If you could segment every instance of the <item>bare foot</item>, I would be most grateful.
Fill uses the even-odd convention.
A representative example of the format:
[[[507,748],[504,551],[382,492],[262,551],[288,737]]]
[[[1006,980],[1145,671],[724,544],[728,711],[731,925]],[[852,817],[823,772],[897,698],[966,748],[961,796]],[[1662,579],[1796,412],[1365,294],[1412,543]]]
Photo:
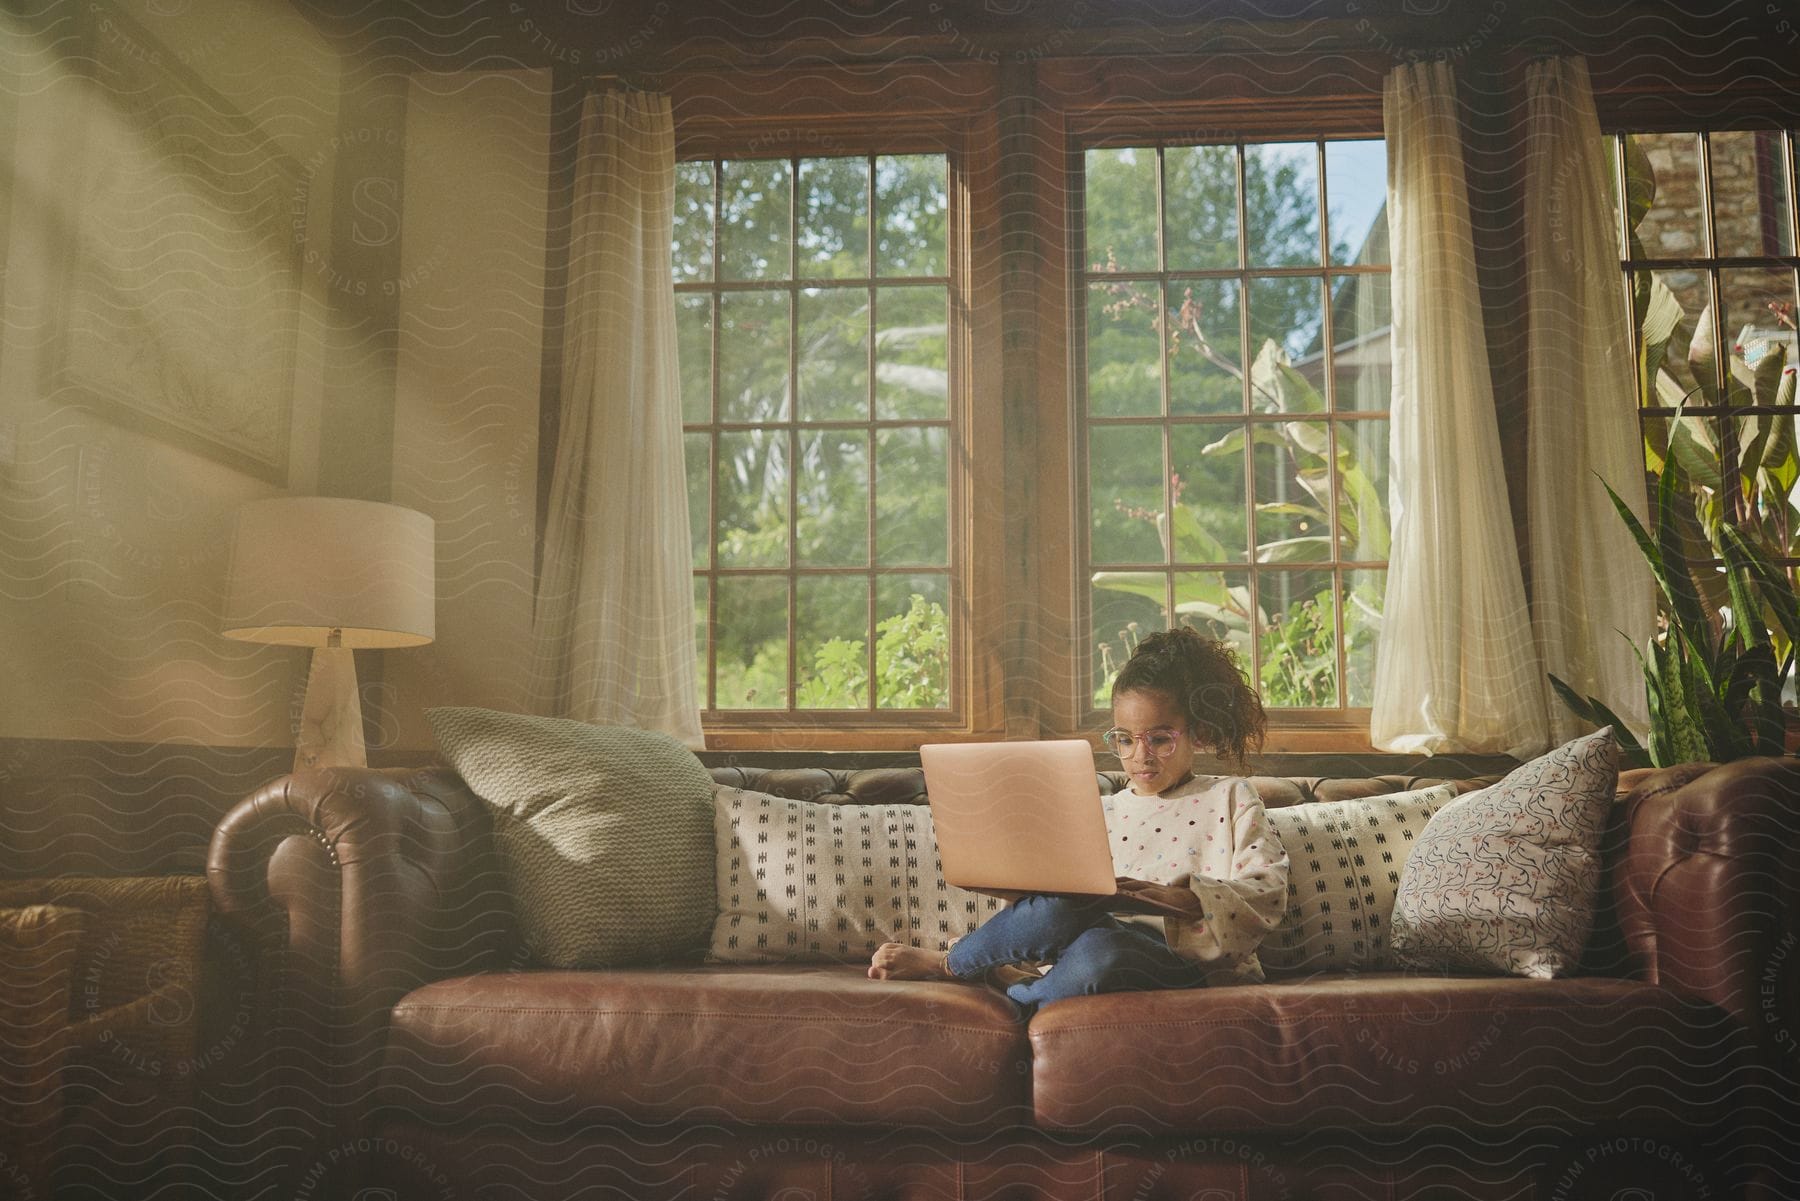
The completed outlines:
[[[867,974],[870,979],[919,980],[954,978],[947,968],[946,953],[916,948],[902,943],[888,942],[879,947],[873,955]]]

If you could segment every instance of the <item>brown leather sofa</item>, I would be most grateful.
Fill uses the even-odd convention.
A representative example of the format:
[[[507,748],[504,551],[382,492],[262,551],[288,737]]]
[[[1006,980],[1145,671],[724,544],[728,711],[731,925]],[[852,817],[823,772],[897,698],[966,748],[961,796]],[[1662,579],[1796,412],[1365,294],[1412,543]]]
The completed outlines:
[[[208,868],[217,907],[266,946],[265,1036],[283,1045],[267,1084],[270,1114],[305,1114],[311,1142],[294,1150],[282,1196],[352,1196],[350,1182],[375,1181],[395,1196],[428,1198],[1013,1199],[1688,1198],[1799,1196],[1795,1126],[1800,1028],[1800,761],[1755,760],[1628,775],[1606,842],[1602,914],[1579,975],[1554,981],[1397,973],[1323,975],[1207,990],[1086,997],[1046,1008],[1025,1025],[997,991],[948,983],[867,981],[858,966],[684,966],[602,971],[539,971],[522,958],[484,807],[451,771],[336,770],[283,777],[235,807],[214,833]],[[804,798],[855,803],[923,800],[918,771],[719,770],[721,782]],[[1269,805],[1382,793],[1435,781],[1389,777],[1255,780]]]

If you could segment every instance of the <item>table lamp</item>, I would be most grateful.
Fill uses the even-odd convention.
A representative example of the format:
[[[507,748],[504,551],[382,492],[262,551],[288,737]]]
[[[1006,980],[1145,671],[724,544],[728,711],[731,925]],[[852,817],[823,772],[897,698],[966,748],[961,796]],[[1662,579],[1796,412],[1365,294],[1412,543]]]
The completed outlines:
[[[239,508],[232,546],[222,633],[236,640],[314,648],[296,744],[295,770],[335,766],[366,766],[366,748],[352,649],[417,646],[432,642],[435,631],[435,566],[434,521],[425,514],[392,504],[328,497],[293,497],[252,502]]]

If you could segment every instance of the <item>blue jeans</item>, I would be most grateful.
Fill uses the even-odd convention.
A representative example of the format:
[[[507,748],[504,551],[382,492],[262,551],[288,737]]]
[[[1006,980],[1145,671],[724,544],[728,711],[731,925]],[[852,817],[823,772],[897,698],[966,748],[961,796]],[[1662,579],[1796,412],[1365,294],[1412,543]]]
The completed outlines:
[[[1038,979],[1009,986],[1007,996],[1030,1012],[1034,1007],[1070,997],[1117,991],[1187,988],[1204,984],[1206,969],[1177,955],[1162,938],[1141,927],[1121,922],[1108,911],[1106,899],[1079,900],[1057,894],[1027,894],[1017,899],[960,940],[950,950],[946,962],[950,972],[960,978],[976,978],[998,965],[1023,962],[1054,961],[1055,969]]]

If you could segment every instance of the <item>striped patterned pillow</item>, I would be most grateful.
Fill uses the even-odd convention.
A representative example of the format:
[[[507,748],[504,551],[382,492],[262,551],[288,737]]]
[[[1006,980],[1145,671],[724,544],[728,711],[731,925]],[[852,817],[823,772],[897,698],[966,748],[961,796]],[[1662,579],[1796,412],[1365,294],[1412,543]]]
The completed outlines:
[[[1295,972],[1354,969],[1381,970],[1401,966],[1389,942],[1389,929],[1404,863],[1431,816],[1457,796],[1453,786],[1441,785],[1397,794],[1270,808],[1266,817],[1290,855],[1288,909],[1277,929],[1266,938],[1258,953],[1266,971]]]

